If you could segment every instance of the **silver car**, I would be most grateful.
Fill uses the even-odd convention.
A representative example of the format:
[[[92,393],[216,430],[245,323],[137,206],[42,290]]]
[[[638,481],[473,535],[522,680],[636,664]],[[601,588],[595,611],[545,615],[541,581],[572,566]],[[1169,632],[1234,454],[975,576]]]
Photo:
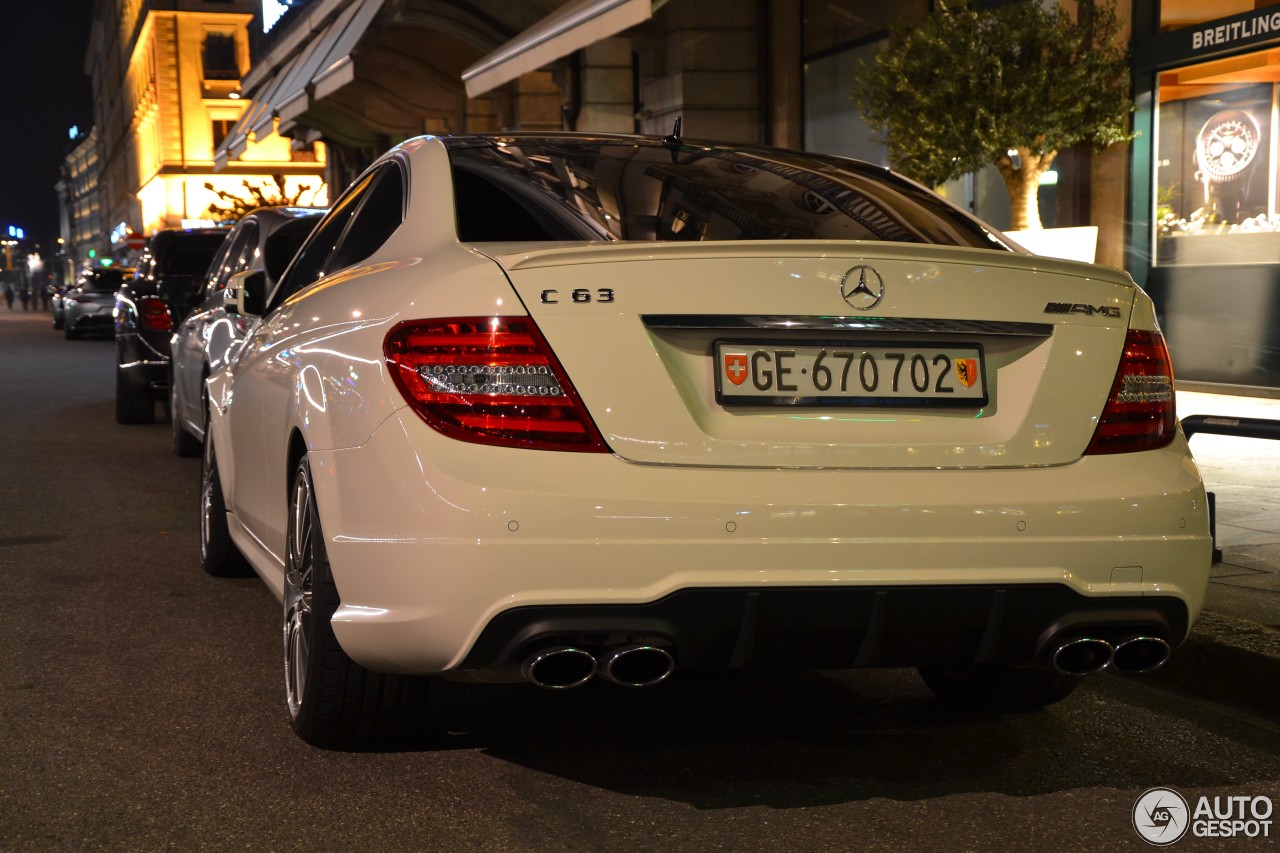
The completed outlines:
[[[62,327],[67,340],[79,339],[87,332],[112,333],[115,296],[123,281],[133,276],[135,270],[125,267],[84,270],[75,283],[61,298]],[[55,328],[60,325],[55,314]]]
[[[211,370],[221,365],[245,335],[244,318],[229,316],[223,308],[223,290],[231,276],[242,271],[264,270],[270,282],[277,280],[325,211],[316,207],[261,207],[242,218],[228,236],[212,263],[205,281],[197,288],[186,306],[174,306],[175,310],[188,313],[181,321],[171,341],[170,407],[174,454],[181,456],[199,455],[207,417],[204,383]]]

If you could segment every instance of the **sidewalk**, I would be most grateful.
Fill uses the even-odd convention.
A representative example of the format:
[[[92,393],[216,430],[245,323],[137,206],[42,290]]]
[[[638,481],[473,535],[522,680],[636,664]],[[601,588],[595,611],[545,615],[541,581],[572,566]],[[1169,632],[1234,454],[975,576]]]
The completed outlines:
[[[1216,495],[1216,542],[1223,559],[1213,566],[1205,607],[1187,643],[1175,652],[1169,664],[1154,677],[1187,690],[1280,717],[1280,441],[1198,433],[1189,442],[1208,490]],[[1280,400],[1183,390],[1178,392],[1178,417],[1197,415],[1262,418],[1280,421]]]

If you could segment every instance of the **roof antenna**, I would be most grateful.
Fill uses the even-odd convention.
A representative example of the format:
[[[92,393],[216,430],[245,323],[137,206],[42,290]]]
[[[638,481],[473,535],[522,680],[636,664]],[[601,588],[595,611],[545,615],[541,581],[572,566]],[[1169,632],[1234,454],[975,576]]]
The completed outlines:
[[[683,146],[683,141],[681,138],[682,117],[677,116],[671,134],[663,137],[661,141],[664,146],[670,148],[678,148]]]

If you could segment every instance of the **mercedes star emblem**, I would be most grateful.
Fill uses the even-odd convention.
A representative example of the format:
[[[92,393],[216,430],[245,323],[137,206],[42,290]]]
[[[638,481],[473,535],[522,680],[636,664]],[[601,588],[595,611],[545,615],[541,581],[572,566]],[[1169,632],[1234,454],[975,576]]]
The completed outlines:
[[[874,268],[863,264],[852,268],[846,272],[841,281],[840,290],[841,295],[848,304],[857,310],[867,311],[879,304],[884,295],[884,284],[882,278]]]

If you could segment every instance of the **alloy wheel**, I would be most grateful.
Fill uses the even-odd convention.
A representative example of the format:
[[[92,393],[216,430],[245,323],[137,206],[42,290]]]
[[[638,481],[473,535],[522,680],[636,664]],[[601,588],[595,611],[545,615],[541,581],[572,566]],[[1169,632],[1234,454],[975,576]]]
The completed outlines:
[[[291,716],[297,719],[304,701],[310,652],[310,641],[315,560],[313,503],[310,480],[304,468],[300,468],[294,482],[289,522],[284,597],[284,657],[288,706]]]
[[[201,557],[203,564],[209,561],[211,529],[214,497],[214,490],[217,486],[214,475],[214,468],[215,462],[211,438],[206,429],[203,452],[200,498],[200,539]]]

